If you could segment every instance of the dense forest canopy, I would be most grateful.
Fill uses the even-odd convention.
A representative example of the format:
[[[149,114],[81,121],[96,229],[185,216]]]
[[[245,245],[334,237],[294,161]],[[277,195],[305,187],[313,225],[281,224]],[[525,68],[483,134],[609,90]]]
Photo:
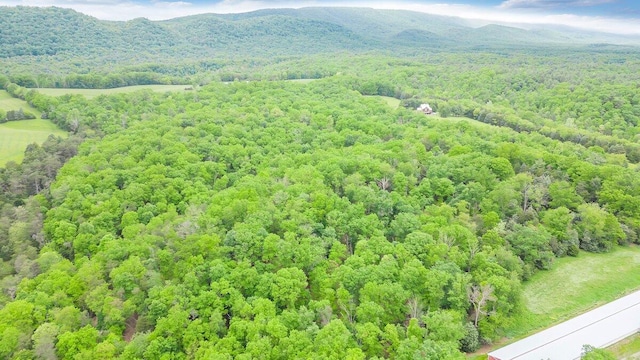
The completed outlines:
[[[11,95],[24,99],[71,135],[28,147],[22,164],[11,163],[0,170],[0,358],[33,359],[188,359],[292,359],[465,359],[464,354],[500,338],[524,311],[520,287],[536,272],[551,268],[557,257],[577,256],[580,251],[601,252],[640,241],[639,116],[640,51],[632,47],[577,47],[565,50],[545,42],[543,53],[485,39],[521,30],[493,26],[474,30],[450,19],[428,17],[434,27],[400,27],[426,17],[406,12],[315,9],[265,11],[236,15],[205,15],[156,23],[141,19],[123,23],[102,22],[65,9],[6,8],[15,31],[1,32],[6,73],[0,83]],[[31,88],[46,86],[111,87],[128,78],[135,84],[148,75],[148,83],[169,82],[194,84],[192,92],[159,94],[149,91],[87,98],[77,95],[48,97]],[[262,56],[281,52],[276,41],[302,26],[315,29],[303,35],[327,39],[297,56],[305,37],[279,59],[218,57],[201,60],[215,45],[231,53],[257,38],[267,42],[253,49]],[[445,27],[465,29],[492,44],[483,52],[443,46],[438,52],[388,54],[393,39],[405,51],[423,37],[442,38]],[[38,18],[40,23],[95,30],[82,36],[28,40],[11,17]],[[122,72],[98,72],[102,49],[114,49],[108,56],[123,57]],[[141,34],[134,47],[147,47],[150,53],[135,59],[118,42],[132,34]],[[41,72],[43,58],[70,64],[55,75]],[[439,115],[427,116],[414,110],[426,101]],[[365,39],[373,18],[381,22],[379,32]],[[402,101],[397,109],[386,104],[381,95]],[[153,63],[166,54],[168,61],[161,66]],[[317,78],[307,83],[282,80]],[[467,46],[482,43],[465,37]],[[350,37],[354,43],[337,41],[342,36]]]

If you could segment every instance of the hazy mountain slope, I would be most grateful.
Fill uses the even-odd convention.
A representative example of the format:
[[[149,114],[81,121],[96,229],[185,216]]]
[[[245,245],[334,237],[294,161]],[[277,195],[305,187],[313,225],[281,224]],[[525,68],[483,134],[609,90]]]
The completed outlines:
[[[221,53],[257,54],[279,52],[286,54],[311,53],[340,50],[364,50],[378,48],[382,46],[371,39],[364,38],[341,26],[333,23],[278,14],[265,14],[261,16],[242,18],[237,18],[212,14],[206,14],[162,22],[163,26],[177,33],[182,35],[182,40],[188,43]]]
[[[358,8],[316,8],[264,10],[241,14],[206,14],[159,21],[140,19],[123,22],[102,21],[68,9],[24,7],[1,7],[0,28],[0,58],[52,55],[89,59],[95,62],[106,60],[123,64],[165,61],[180,61],[215,57],[234,58],[283,56],[321,53],[379,51],[398,53],[431,51],[435,48],[442,49],[506,48],[535,46],[582,45],[597,43],[628,43],[637,38],[584,32],[573,29],[565,31],[559,28],[549,29],[539,27],[529,30],[501,25],[491,25],[472,27],[468,21],[452,17],[436,16],[417,12]]]
[[[162,25],[145,19],[136,19],[123,23],[117,23],[113,24],[116,31],[115,36],[121,41],[125,41],[131,47],[139,49],[144,48],[154,48],[171,47],[184,45],[178,34]]]
[[[460,39],[465,39],[471,43],[481,43],[498,44],[503,43],[510,44],[515,42],[519,43],[538,44],[546,43],[550,44],[565,43],[570,42],[571,39],[563,38],[557,33],[543,33],[538,31],[528,30],[500,25],[491,24],[477,28],[468,30],[464,33],[460,34]]]
[[[429,31],[422,30],[418,29],[408,29],[400,32],[394,35],[392,39],[396,44],[410,46],[415,46],[415,44],[421,44],[421,46],[427,46],[438,47],[446,44],[450,42],[450,40],[444,37]]]
[[[26,55],[51,55],[63,52],[81,50],[91,48],[109,48],[114,47],[116,39],[106,22],[69,10],[54,8],[8,7],[3,7],[0,12],[4,15],[0,17],[0,57],[8,57]]]
[[[103,21],[71,10],[52,7],[48,8],[20,7],[2,7],[0,11],[4,16],[0,17],[0,57],[8,57],[30,55],[53,55],[66,53],[82,56],[96,55],[109,56],[120,54],[160,53],[175,46],[183,45],[178,35],[168,28],[157,23],[144,19],[137,19],[126,22],[115,22]]]
[[[451,17],[438,16],[415,12],[399,10],[379,10],[368,8],[328,8],[312,7],[299,9],[280,9],[262,10],[244,14],[224,15],[231,18],[238,19],[254,18],[274,14],[311,19],[318,21],[336,24],[348,29],[359,35],[377,39],[388,39],[405,30],[414,29],[431,32],[441,35],[445,35],[462,28],[467,28],[463,20]]]
[[[258,18],[275,15],[310,19],[339,25],[364,38],[368,38],[387,41],[386,46],[393,46],[392,42],[398,34],[408,30],[417,30],[433,33],[449,40],[451,45],[457,46],[465,44],[471,46],[491,40],[498,40],[503,43],[515,44],[522,43],[544,44],[565,43],[580,44],[601,43],[624,44],[640,44],[640,38],[582,30],[565,26],[547,25],[523,25],[495,24],[472,21],[456,17],[442,16],[403,10],[380,10],[369,8],[352,8],[310,7],[298,9],[269,9],[239,14],[214,15],[220,18],[234,21]]]

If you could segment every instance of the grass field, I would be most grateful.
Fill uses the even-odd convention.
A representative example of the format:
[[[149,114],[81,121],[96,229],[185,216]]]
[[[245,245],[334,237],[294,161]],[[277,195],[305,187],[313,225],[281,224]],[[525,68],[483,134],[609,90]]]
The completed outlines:
[[[105,89],[81,89],[59,88],[40,88],[34,89],[45,95],[52,96],[60,96],[70,94],[75,94],[82,95],[89,99],[94,98],[100,95],[104,95],[133,92],[143,89],[149,89],[156,92],[181,91],[187,91],[186,88],[191,88],[191,85],[138,85],[134,86]],[[308,83],[317,79],[294,79],[288,81],[300,83]]]
[[[24,155],[24,151],[29,144],[34,143],[43,143],[51,133],[60,136],[66,136],[66,132],[59,129],[51,122],[47,120],[22,120],[0,124],[0,167],[4,166],[7,162],[12,161],[20,162]]]
[[[93,98],[102,95],[133,92],[143,89],[150,89],[156,92],[181,91],[186,91],[185,88],[190,88],[192,85],[139,85],[135,86],[106,89],[79,89],[57,88],[40,88],[35,90],[45,95],[54,96],[60,96],[68,94],[76,94],[83,95],[87,98]]]
[[[640,277],[637,272],[640,267],[640,246],[620,247],[609,253],[599,254],[580,252],[579,256],[575,258],[569,257],[558,259],[550,271],[541,271],[537,273],[528,281],[524,283],[524,298],[528,313],[523,316],[508,334],[511,337],[521,337],[556,323],[566,320],[624,295],[640,288]]]
[[[23,109],[23,111],[29,112],[39,117],[41,116],[41,112],[29,105],[26,101],[16,98],[12,97],[8,92],[4,90],[0,90],[0,109],[7,111]]]

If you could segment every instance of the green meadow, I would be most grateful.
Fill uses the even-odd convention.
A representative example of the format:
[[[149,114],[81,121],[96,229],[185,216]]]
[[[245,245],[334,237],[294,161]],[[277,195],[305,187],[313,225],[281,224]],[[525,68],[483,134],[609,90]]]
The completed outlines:
[[[581,252],[578,257],[566,257],[557,259],[551,270],[538,272],[528,281],[523,283],[523,297],[527,311],[507,335],[519,338],[554,324],[561,322],[618,298],[640,288],[640,277],[637,272],[640,267],[640,247],[636,246],[618,247],[609,253],[604,254]]]
[[[42,143],[52,134],[59,136],[66,136],[66,132],[62,131],[54,124],[47,120],[28,120],[14,121],[0,124],[0,167],[11,161],[19,162],[23,159],[25,150],[28,145],[34,143]]]
[[[8,92],[4,90],[0,90],[0,109],[7,111],[23,109],[23,111],[29,112],[33,114],[40,118],[41,113],[36,109],[28,104],[26,101],[16,98],[12,97]]]
[[[184,89],[191,88],[191,85],[139,85],[135,86],[130,86],[117,88],[103,89],[80,89],[58,88],[38,88],[37,91],[45,95],[54,96],[60,96],[70,94],[76,94],[85,96],[87,98],[92,98],[103,95],[134,92],[143,89],[149,89],[156,92],[181,91],[188,91]]]

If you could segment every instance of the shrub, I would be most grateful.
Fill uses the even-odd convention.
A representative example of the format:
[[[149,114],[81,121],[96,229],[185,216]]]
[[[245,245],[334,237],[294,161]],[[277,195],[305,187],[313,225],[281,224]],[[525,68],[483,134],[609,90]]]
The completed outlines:
[[[465,336],[460,341],[461,346],[461,350],[468,353],[476,351],[480,346],[479,338],[479,334],[477,328],[470,322],[466,323],[464,328],[465,332]]]

